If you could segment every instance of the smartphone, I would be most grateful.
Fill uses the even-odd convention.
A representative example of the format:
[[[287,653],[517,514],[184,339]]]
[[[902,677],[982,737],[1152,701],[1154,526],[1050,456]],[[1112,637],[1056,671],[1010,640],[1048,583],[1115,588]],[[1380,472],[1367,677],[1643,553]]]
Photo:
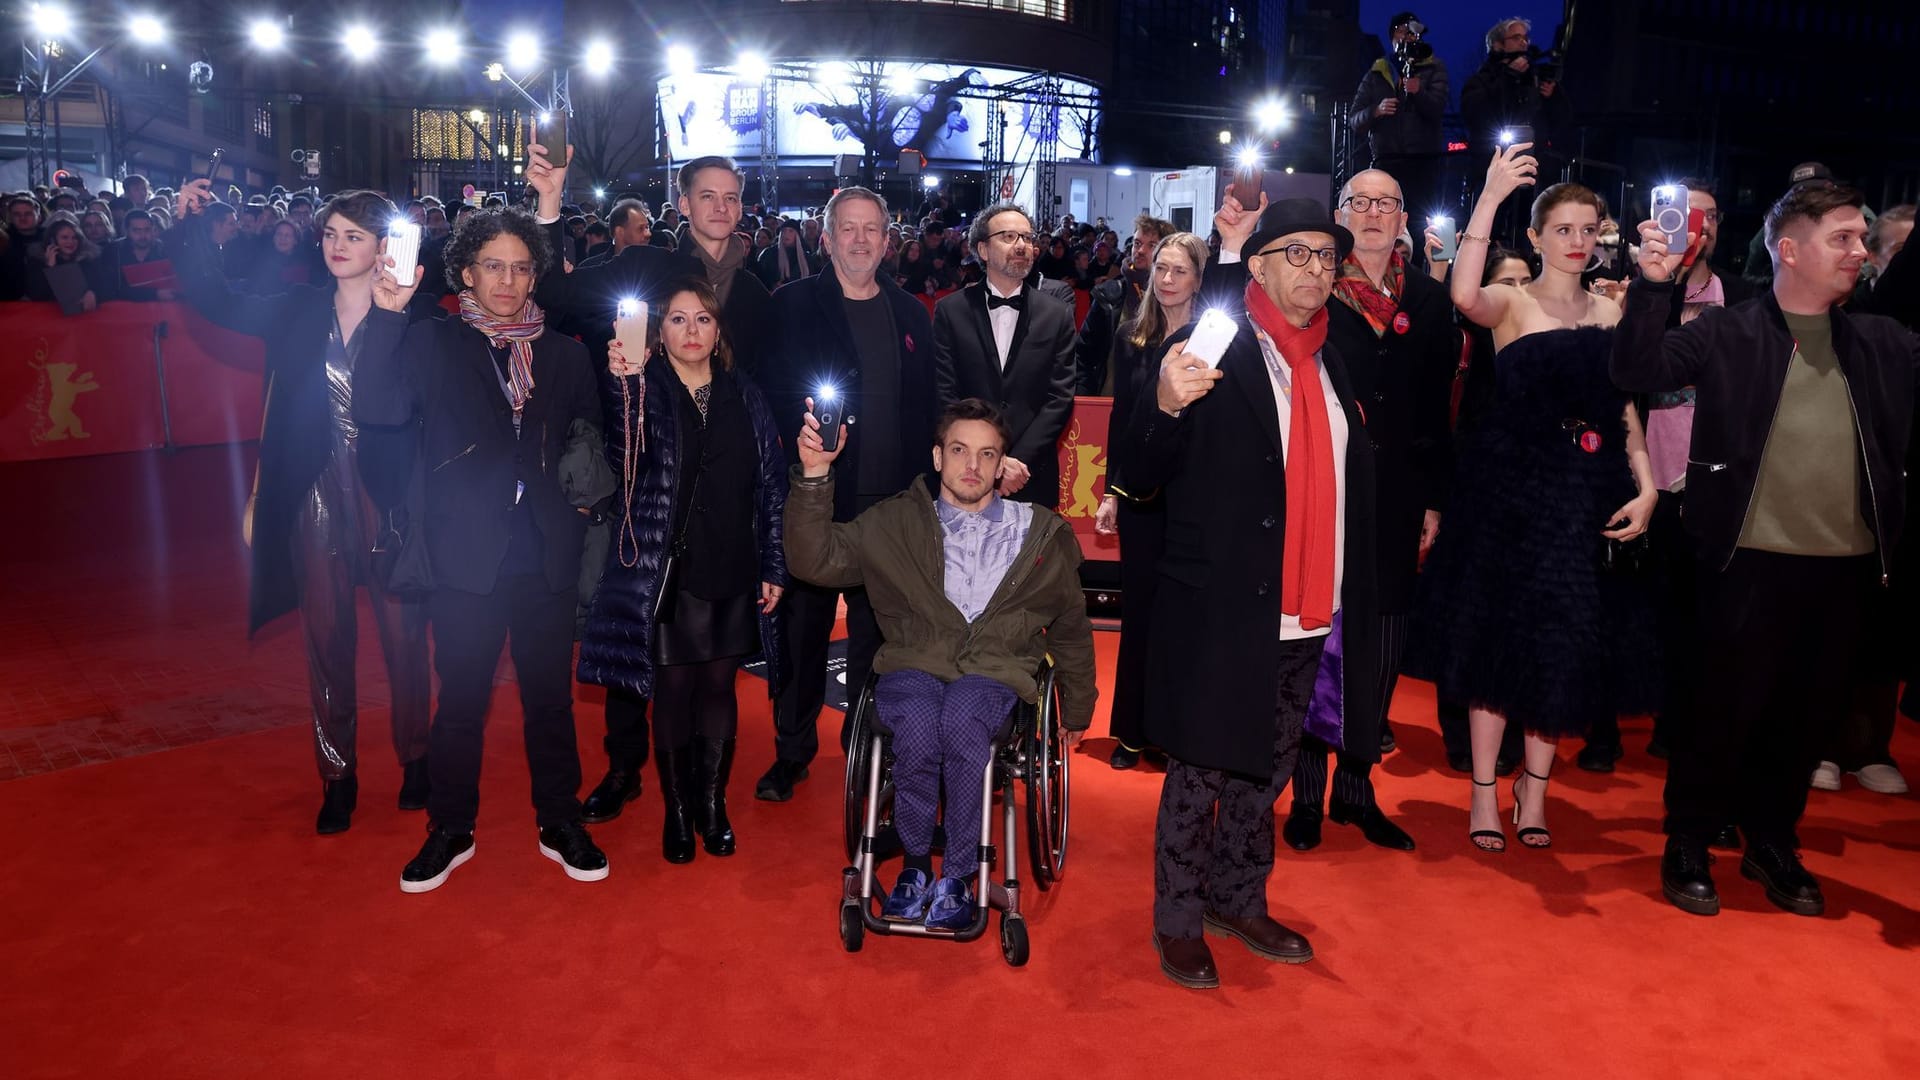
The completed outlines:
[[[829,385],[816,388],[813,413],[820,426],[819,431],[824,452],[833,452],[838,446],[838,429],[842,416],[840,405],[835,388]]]
[[[1454,220],[1450,215],[1436,215],[1429,218],[1429,227],[1433,230],[1440,241],[1440,248],[1430,256],[1432,261],[1453,261],[1457,255],[1458,237]]]
[[[1705,240],[1705,210],[1691,207],[1688,212],[1687,225],[1687,232],[1693,239],[1683,260],[1683,267],[1690,267],[1697,261]]]
[[[224,155],[224,148],[215,148],[210,155],[207,176],[210,183],[217,179],[217,174]]]
[[[1535,138],[1534,129],[1529,125],[1515,125],[1503,130],[1500,136],[1500,141],[1503,146],[1521,144],[1532,144]]]
[[[1663,234],[1669,252],[1684,252],[1687,247],[1687,237],[1689,218],[1689,191],[1684,185],[1657,185],[1652,189],[1651,204],[1651,218]]]
[[[421,227],[405,217],[390,222],[385,255],[395,263],[389,272],[402,287],[414,286],[421,239]]]
[[[613,340],[621,342],[624,353],[630,357],[644,354],[647,347],[647,329],[648,305],[643,301],[628,298],[619,301],[613,326]]]
[[[1253,210],[1258,208],[1262,191],[1264,171],[1258,162],[1237,165],[1232,174],[1231,190],[1235,198],[1244,209]]]
[[[538,142],[546,148],[548,161],[557,167],[565,167],[567,160],[568,119],[566,111],[557,109],[543,115],[547,118],[536,132]]]
[[[1198,361],[1209,368],[1217,367],[1225,351],[1237,334],[1238,324],[1225,312],[1216,308],[1204,313],[1186,343],[1184,355]]]

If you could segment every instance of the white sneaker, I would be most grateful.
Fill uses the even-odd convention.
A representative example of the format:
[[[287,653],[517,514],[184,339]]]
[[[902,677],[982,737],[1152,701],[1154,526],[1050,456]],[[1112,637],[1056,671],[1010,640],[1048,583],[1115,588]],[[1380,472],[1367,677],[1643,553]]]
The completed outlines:
[[[1829,761],[1821,761],[1813,773],[1811,779],[1811,786],[1816,789],[1828,791],[1839,791],[1841,787],[1841,773],[1836,763]]]
[[[1907,793],[1909,789],[1907,781],[1895,765],[1877,763],[1865,766],[1853,773],[1863,788],[1876,793],[1896,795]]]

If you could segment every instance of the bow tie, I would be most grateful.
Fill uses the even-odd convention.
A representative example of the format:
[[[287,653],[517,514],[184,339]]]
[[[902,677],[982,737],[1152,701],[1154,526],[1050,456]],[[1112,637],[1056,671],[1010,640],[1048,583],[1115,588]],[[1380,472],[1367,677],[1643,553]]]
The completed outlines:
[[[1010,307],[1017,311],[1024,310],[1024,291],[1011,296],[1001,297],[989,292],[987,296],[987,306],[989,311],[1002,306]]]

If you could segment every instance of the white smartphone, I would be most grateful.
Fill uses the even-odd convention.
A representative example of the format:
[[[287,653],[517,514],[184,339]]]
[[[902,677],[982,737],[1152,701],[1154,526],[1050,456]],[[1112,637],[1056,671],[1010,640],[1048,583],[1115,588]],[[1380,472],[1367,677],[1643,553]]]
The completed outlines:
[[[622,343],[624,353],[630,358],[644,356],[647,348],[647,328],[648,306],[645,302],[635,299],[622,299],[617,305],[613,339]]]
[[[395,280],[404,287],[412,286],[415,282],[421,238],[421,227],[402,217],[392,222],[389,227],[386,252],[394,264],[390,271]]]
[[[1440,247],[1431,257],[1433,261],[1453,261],[1457,255],[1458,239],[1454,219],[1447,215],[1435,215],[1429,219],[1429,225],[1433,230],[1440,242]]]
[[[1226,350],[1237,334],[1238,325],[1232,317],[1219,309],[1211,309],[1204,313],[1185,345],[1184,355],[1198,361],[1209,368],[1217,367]]]
[[[1683,253],[1688,247],[1689,189],[1681,185],[1661,185],[1652,188],[1651,217],[1658,228],[1663,232],[1669,253]]]

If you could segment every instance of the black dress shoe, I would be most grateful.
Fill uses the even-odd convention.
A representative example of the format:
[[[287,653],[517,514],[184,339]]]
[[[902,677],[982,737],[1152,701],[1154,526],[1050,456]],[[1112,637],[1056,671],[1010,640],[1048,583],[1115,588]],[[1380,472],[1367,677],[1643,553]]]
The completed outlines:
[[[755,798],[762,801],[784,802],[792,798],[794,784],[809,776],[807,765],[779,758],[756,783]]]
[[[1383,756],[1396,750],[1397,742],[1391,727],[1389,723],[1383,723],[1381,731],[1379,744],[1380,752]]]
[[[1797,854],[1790,845],[1774,841],[1756,841],[1750,843],[1740,866],[1741,875],[1761,883],[1769,900],[1784,910],[1804,916],[1818,916],[1824,914],[1824,898],[1817,880],[1804,869]]]
[[[1721,829],[1710,843],[1710,847],[1717,849],[1736,851],[1741,850],[1743,846],[1741,834],[1737,826],[1729,824]]]
[[[1161,970],[1173,981],[1185,987],[1200,989],[1218,988],[1220,982],[1210,950],[1203,937],[1189,938],[1173,938],[1154,932],[1154,944],[1160,959]]]
[[[624,770],[616,767],[611,769],[582,804],[582,820],[590,824],[606,823],[619,817],[625,804],[640,796],[643,785],[639,770]]]
[[[1471,775],[1472,771],[1472,761],[1470,751],[1457,753],[1447,752],[1447,760],[1449,768],[1460,773]]]
[[[350,774],[339,780],[325,782],[322,806],[316,818],[316,832],[321,835],[329,835],[347,831],[350,827],[352,814],[357,805],[357,776]]]
[[[1231,919],[1208,912],[1203,917],[1203,925],[1207,932],[1239,939],[1257,955],[1277,962],[1295,964],[1307,962],[1313,958],[1313,950],[1305,937],[1264,914],[1240,919]]]
[[[398,796],[398,808],[403,811],[419,811],[427,808],[431,790],[430,774],[427,759],[424,757],[403,765],[403,780]]]
[[[1124,744],[1117,744],[1109,759],[1109,766],[1116,770],[1124,770],[1131,769],[1137,766],[1141,759],[1141,751],[1127,748]]]
[[[1576,759],[1577,766],[1586,771],[1600,773],[1610,773],[1614,771],[1616,762],[1623,755],[1620,746],[1616,744],[1587,743],[1579,752]]]
[[[1328,815],[1335,823],[1343,825],[1359,825],[1364,837],[1371,843],[1386,848],[1404,851],[1415,850],[1415,843],[1411,836],[1387,818],[1377,805],[1361,808],[1348,805],[1336,800],[1329,806]]]
[[[1282,830],[1283,838],[1292,849],[1303,852],[1311,850],[1321,843],[1323,814],[1319,807],[1305,804],[1295,801]]]
[[[1720,902],[1709,869],[1710,860],[1705,845],[1689,837],[1675,835],[1668,838],[1661,864],[1661,880],[1663,893],[1672,904],[1682,910],[1697,915],[1710,916],[1719,914]]]

